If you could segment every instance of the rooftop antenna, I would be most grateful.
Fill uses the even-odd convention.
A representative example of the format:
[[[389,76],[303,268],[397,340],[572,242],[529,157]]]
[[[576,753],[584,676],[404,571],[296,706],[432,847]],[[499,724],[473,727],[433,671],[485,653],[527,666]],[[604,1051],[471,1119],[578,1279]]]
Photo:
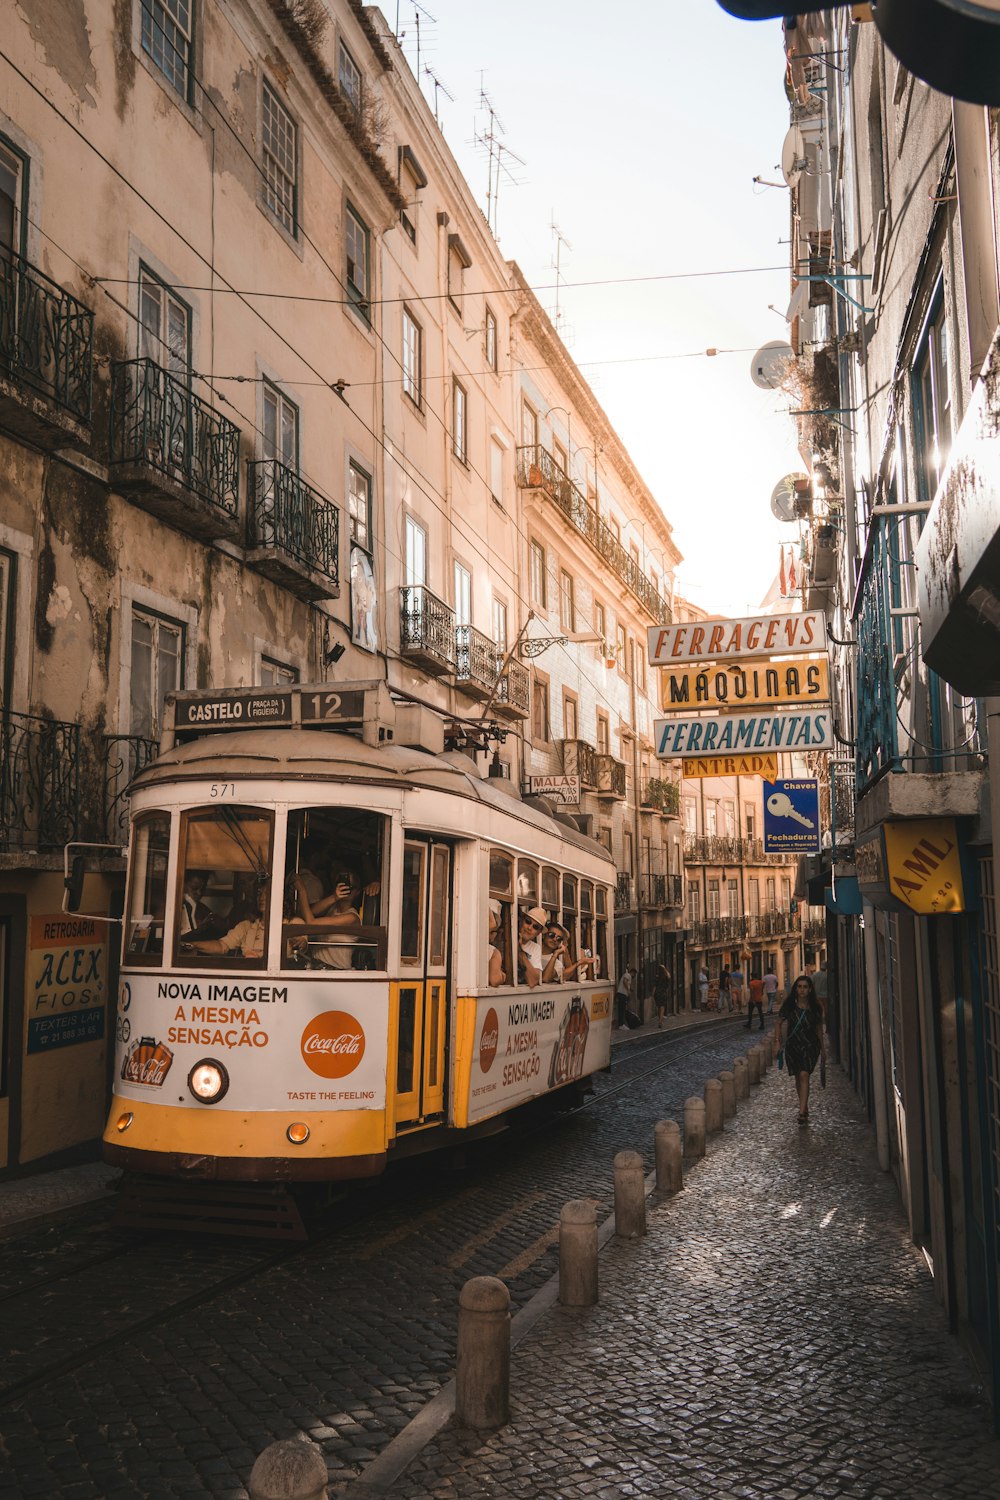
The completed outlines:
[[[413,21],[416,39],[416,61],[415,76],[418,80],[421,76],[422,50],[421,17],[432,25],[437,25],[436,18],[422,5],[416,0],[411,0],[413,8]],[[406,29],[400,30],[400,6],[401,0],[397,0],[395,32],[396,40],[401,46],[407,34]]]
[[[434,86],[434,114],[436,123],[440,129],[439,104],[439,93],[443,93],[448,100],[454,103],[454,96],[428,65],[424,67],[424,75],[430,78]]]
[[[554,259],[550,264],[555,272],[555,311],[553,320],[556,331],[561,334],[563,330],[563,317],[560,305],[561,277],[561,252],[564,245],[568,251],[573,251],[573,246],[554,219],[554,209],[553,216],[550,222],[550,228],[555,240],[555,248]]]
[[[486,200],[486,218],[493,235],[498,237],[498,200],[501,175],[505,175],[513,184],[518,182],[508,163],[524,166],[525,162],[499,139],[500,135],[506,133],[506,128],[498,114],[491,98],[485,89],[481,72],[479,108],[487,113],[488,121],[485,130],[476,129],[474,136],[475,145],[486,152],[488,163],[488,178]]]

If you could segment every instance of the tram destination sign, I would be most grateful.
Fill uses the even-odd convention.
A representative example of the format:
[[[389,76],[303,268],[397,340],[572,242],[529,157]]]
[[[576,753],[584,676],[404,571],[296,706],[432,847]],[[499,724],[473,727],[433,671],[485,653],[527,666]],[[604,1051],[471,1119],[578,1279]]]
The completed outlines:
[[[832,717],[829,708],[815,709],[806,708],[798,710],[662,719],[654,721],[654,741],[657,756],[662,759],[718,756],[825,749],[834,748]]]
[[[732,663],[703,668],[687,668],[676,671],[662,669],[660,675],[661,710],[666,713],[689,712],[695,708],[733,710],[800,702],[823,704],[829,702],[829,669],[826,657],[788,661]]]
[[[765,614],[728,620],[709,620],[648,627],[648,655],[650,665],[664,667],[686,664],[701,664],[745,658],[767,658],[826,651],[825,617],[822,611],[806,611],[789,614]]]
[[[177,732],[195,730],[199,732],[296,725],[332,725],[361,722],[365,712],[365,688],[360,686],[337,690],[322,686],[297,686],[281,689],[240,689],[220,691],[216,693],[200,691],[174,694],[174,727]]]

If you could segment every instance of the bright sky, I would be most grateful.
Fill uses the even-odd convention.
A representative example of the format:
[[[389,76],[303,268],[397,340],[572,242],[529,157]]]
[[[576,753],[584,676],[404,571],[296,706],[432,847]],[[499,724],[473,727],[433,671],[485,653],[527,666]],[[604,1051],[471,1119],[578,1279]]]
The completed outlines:
[[[761,344],[787,336],[788,192],[753,185],[754,175],[781,182],[777,164],[788,123],[780,23],[739,23],[711,0],[634,0],[617,11],[602,0],[429,0],[421,10],[421,71],[429,66],[455,102],[437,91],[441,125],[482,209],[486,209],[487,157],[473,137],[489,125],[478,99],[484,85],[507,132],[498,137],[526,163],[501,179],[497,224],[502,252],[519,263],[551,315],[555,311],[553,219],[573,248],[561,250],[564,282],[603,281],[602,286],[561,289],[563,336],[668,518],[684,560],[679,575],[680,592],[711,611],[734,617],[754,611],[777,573],[780,543],[797,541],[796,527],[774,521],[768,501],[777,481],[800,466],[787,395],[757,390],[750,378],[751,356]],[[415,0],[380,0],[388,24],[405,32],[403,47],[415,68]],[[628,278],[772,266],[773,272],[625,284]],[[706,359],[706,347],[742,351]],[[421,80],[433,106],[435,87],[426,72]]]

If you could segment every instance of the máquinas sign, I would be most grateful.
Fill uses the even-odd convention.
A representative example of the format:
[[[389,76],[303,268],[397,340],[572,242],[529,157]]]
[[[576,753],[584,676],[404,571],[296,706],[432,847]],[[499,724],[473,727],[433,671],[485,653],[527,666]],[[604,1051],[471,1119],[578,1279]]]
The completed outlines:
[[[762,615],[732,620],[693,622],[648,628],[648,651],[650,664],[656,666],[731,660],[735,658],[781,656],[806,652],[820,652],[826,649],[825,616],[821,610],[781,615]]]
[[[816,659],[721,665],[710,668],[688,668],[661,672],[661,707],[664,712],[682,712],[697,708],[717,708],[740,709],[796,702],[826,703],[829,699],[829,674],[827,658]]]

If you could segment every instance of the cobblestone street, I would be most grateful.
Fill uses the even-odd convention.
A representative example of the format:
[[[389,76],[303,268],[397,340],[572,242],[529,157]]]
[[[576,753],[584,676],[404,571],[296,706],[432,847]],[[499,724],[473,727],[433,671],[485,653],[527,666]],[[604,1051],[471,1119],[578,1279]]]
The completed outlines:
[[[934,1299],[926,1265],[909,1241],[892,1179],[879,1173],[867,1124],[843,1075],[834,1067],[827,1092],[816,1096],[809,1130],[797,1129],[791,1085],[773,1069],[687,1179],[684,1192],[652,1209],[644,1242],[611,1241],[600,1258],[600,1306],[584,1310],[554,1308],[513,1354],[511,1425],[485,1441],[450,1427],[425,1449],[390,1493],[402,1500],[470,1500],[474,1497],[609,1497],[652,1495],[691,1500],[737,1497],[951,1500],[1000,1494],[1000,1446],[991,1434],[988,1406],[974,1374]]]

